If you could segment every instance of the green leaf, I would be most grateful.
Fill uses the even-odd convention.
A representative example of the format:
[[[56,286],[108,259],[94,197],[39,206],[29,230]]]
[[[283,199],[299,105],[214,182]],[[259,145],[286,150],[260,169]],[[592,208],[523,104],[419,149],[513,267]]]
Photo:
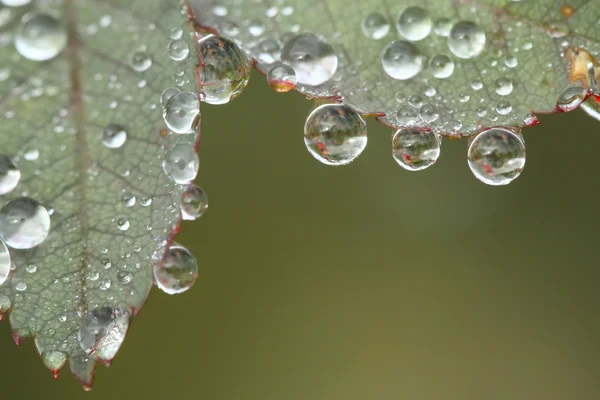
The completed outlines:
[[[10,321],[17,343],[23,337],[34,337],[36,346],[45,364],[56,374],[69,358],[72,373],[87,387],[91,387],[96,359],[85,353],[78,340],[78,332],[83,318],[94,309],[110,306],[135,315],[143,305],[153,284],[152,265],[161,260],[178,226],[182,194],[187,185],[174,183],[163,171],[163,163],[170,148],[178,144],[196,146],[200,134],[180,135],[169,133],[162,116],[161,93],[169,87],[196,93],[195,69],[197,61],[194,34],[186,27],[187,9],[176,0],[135,0],[35,1],[23,7],[0,7],[0,102],[3,118],[0,128],[0,151],[13,159],[21,173],[19,184],[14,190],[0,197],[0,206],[12,199],[25,196],[35,199],[51,212],[50,233],[42,244],[30,250],[10,249],[14,269],[5,283],[0,286],[0,314],[10,312]],[[47,61],[33,61],[21,55],[13,43],[23,23],[31,19],[32,12],[51,16],[68,35],[68,42],[57,56]],[[121,127],[127,136],[123,146],[113,149],[103,144],[104,131],[114,123]],[[176,62],[168,52],[169,43],[181,35],[190,53]],[[51,38],[53,45],[61,46],[60,41]]]
[[[191,0],[199,24],[218,30],[221,34],[234,40],[259,63],[259,67],[266,75],[270,68],[265,52],[276,56],[271,40],[276,40],[279,53],[297,34],[310,33],[318,35],[331,45],[338,60],[337,70],[330,80],[316,86],[298,84],[297,90],[305,94],[315,96],[341,96],[344,103],[365,114],[385,114],[380,121],[396,127],[413,126],[429,128],[441,134],[450,136],[471,135],[487,127],[504,125],[521,126],[537,123],[534,113],[548,113],[557,111],[557,102],[564,111],[571,110],[581,103],[591,90],[600,92],[594,78],[600,78],[600,70],[596,61],[600,52],[600,0],[577,0],[567,3],[550,0],[425,0],[292,0],[265,2],[246,0]],[[386,46],[394,41],[409,39],[422,55],[422,70],[409,79],[395,79],[383,70],[382,57]],[[481,53],[467,58],[458,57],[449,44],[448,29],[461,21],[476,23],[485,34],[485,45]],[[421,7],[431,24],[431,31],[422,40],[419,33],[396,28],[400,14],[411,7]],[[437,55],[445,55],[454,62],[454,70],[450,76],[441,78],[435,76],[428,64]],[[362,25],[370,14],[372,29],[388,24],[390,31],[381,30],[367,38]],[[425,103],[431,104],[439,115],[433,122],[418,115]],[[562,95],[567,89],[572,90],[569,97]],[[408,23],[408,28],[423,28]]]

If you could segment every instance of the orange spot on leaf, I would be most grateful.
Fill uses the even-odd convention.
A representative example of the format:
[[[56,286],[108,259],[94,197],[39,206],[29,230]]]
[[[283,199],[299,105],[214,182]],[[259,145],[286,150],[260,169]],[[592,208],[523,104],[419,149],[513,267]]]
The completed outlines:
[[[561,7],[561,13],[568,18],[572,16],[575,12],[576,11],[571,5],[567,4]]]

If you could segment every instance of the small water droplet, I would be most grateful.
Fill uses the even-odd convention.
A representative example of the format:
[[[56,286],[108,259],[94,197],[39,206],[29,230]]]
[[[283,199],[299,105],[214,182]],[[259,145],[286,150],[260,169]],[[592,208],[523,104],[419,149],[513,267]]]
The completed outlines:
[[[228,13],[228,12],[227,8],[221,5],[215,5],[212,9],[213,14],[217,16],[223,17],[227,15]]]
[[[10,192],[18,185],[21,175],[20,171],[9,156],[0,153],[0,195],[6,194]]]
[[[201,188],[195,185],[190,185],[184,193],[182,197],[182,218],[185,220],[195,220],[203,215],[208,207],[208,197],[205,191]]]
[[[477,79],[474,79],[470,84],[471,88],[476,91],[478,91],[482,89],[483,88],[483,84],[481,80]]]
[[[585,88],[577,86],[570,86],[565,90],[561,93],[557,101],[557,108],[561,111],[566,112],[571,111],[578,107],[582,103],[585,98],[587,94],[587,90]]]
[[[23,292],[26,291],[28,286],[27,285],[25,282],[18,282],[15,286],[15,290],[19,292]]]
[[[112,286],[112,284],[111,280],[107,279],[105,279],[100,282],[99,287],[101,290],[106,291]]]
[[[15,36],[14,43],[17,50],[22,56],[30,60],[37,61],[43,61],[51,59],[57,56],[65,47],[67,43],[67,33],[66,29],[60,21],[50,15],[33,12],[29,12],[22,17],[21,23]]]
[[[124,206],[127,207],[131,207],[135,205],[136,201],[136,197],[128,193],[124,193],[126,194],[123,194],[121,200]]]
[[[399,125],[403,127],[414,125],[417,122],[418,114],[414,107],[408,105],[404,105],[397,111],[396,118]]]
[[[117,274],[117,278],[121,284],[129,284],[133,279],[133,275],[129,272],[124,270],[120,270]]]
[[[596,98],[591,96],[588,100],[581,104],[581,109],[585,111],[588,115],[597,120],[600,121],[600,101]]]
[[[478,24],[470,21],[460,21],[453,26],[448,37],[448,46],[451,52],[459,58],[468,59],[475,57],[481,53],[485,47],[486,39],[485,33]]]
[[[11,270],[11,257],[8,249],[5,243],[0,239],[0,286],[6,281]],[[4,312],[2,308],[0,308],[0,312]]]
[[[401,166],[407,170],[412,171],[417,171],[422,170],[434,164],[437,160],[440,154],[440,139],[436,134],[429,130],[409,129],[399,129],[394,135],[392,141],[392,151],[395,161]]]
[[[423,102],[422,98],[418,95],[411,95],[408,99],[408,101],[409,105],[415,108],[419,108],[422,106]]]
[[[265,31],[265,27],[264,26],[260,20],[254,20],[252,21],[251,21],[248,27],[248,32],[253,36],[258,37],[262,35]]]
[[[371,39],[378,40],[384,37],[388,34],[390,29],[390,25],[386,18],[381,14],[377,12],[369,13],[362,21],[361,26],[362,31],[366,37]]]
[[[198,265],[196,260],[189,250],[174,242],[167,252],[165,256],[163,264],[156,264],[154,267],[154,276],[157,287],[166,293],[171,295],[185,292],[192,287],[198,276]]]
[[[131,60],[131,65],[134,70],[141,72],[148,70],[152,65],[152,57],[147,53],[143,51],[139,51],[134,53],[133,54]]]
[[[188,43],[182,39],[177,39],[171,41],[168,46],[168,53],[172,60],[177,61],[181,61],[187,59],[189,55],[190,51]]]
[[[509,115],[512,110],[512,105],[506,100],[502,100],[496,105],[495,109],[498,114],[503,115]]]
[[[163,108],[163,118],[168,128],[174,132],[180,134],[186,134],[192,132],[200,113],[200,106],[198,97],[196,94],[189,92],[180,92],[171,96],[166,102]],[[168,95],[166,90],[161,97],[162,99]]]
[[[305,85],[316,86],[323,84],[333,77],[338,67],[338,58],[331,45],[324,40],[314,34],[307,33],[294,36],[287,41],[284,46],[282,52],[282,61],[293,68],[296,73],[298,82]]]
[[[275,64],[269,71],[267,78],[268,83],[271,88],[277,92],[287,92],[295,88],[297,81],[296,75],[294,70],[290,66],[283,64]]]
[[[413,41],[418,41],[423,39],[428,36],[431,31],[433,25],[428,13],[426,10],[420,7],[413,6],[407,8],[400,13],[397,23],[397,28],[401,35],[402,35],[407,39]]]
[[[424,58],[416,45],[410,42],[400,40],[389,43],[382,51],[381,59],[384,71],[392,78],[400,80],[407,80],[417,75],[423,69]]]
[[[264,63],[269,64],[276,62],[280,58],[281,54],[281,46],[275,39],[268,38],[261,41],[258,45],[258,59],[260,63]]]
[[[38,159],[40,154],[38,149],[30,149],[24,152],[23,158],[29,161],[34,161]],[[1,166],[0,169],[1,171]]]
[[[361,154],[367,144],[367,130],[365,121],[360,115],[345,105],[339,104],[324,104],[314,109],[307,119],[304,130],[304,139],[308,150],[314,158],[326,165],[345,165],[350,163]]]
[[[195,179],[199,168],[199,158],[191,145],[179,144],[172,148],[168,153],[163,163],[163,169],[166,175],[175,182],[179,184],[188,184]]]
[[[33,274],[37,272],[38,268],[37,266],[33,264],[30,264],[26,266],[26,271],[31,274]]]
[[[491,128],[480,133],[470,142],[468,152],[468,163],[471,170],[477,179],[489,185],[506,185],[518,177],[525,166],[525,145],[523,140],[520,135],[506,128]]]
[[[436,35],[443,37],[448,37],[452,28],[452,25],[451,21],[447,18],[439,18],[435,23],[433,27],[433,30]]]
[[[514,56],[510,56],[506,57],[505,61],[505,65],[510,68],[514,68],[517,67],[518,63],[518,61],[517,57],[513,55]]]
[[[130,316],[126,310],[109,307],[100,307],[90,311],[83,319],[78,334],[78,340],[82,349],[89,356],[94,356],[103,360],[112,360],[123,342],[129,326]]]
[[[119,148],[126,142],[127,137],[127,133],[125,129],[121,125],[115,124],[110,124],[104,128],[103,132],[102,141],[105,146],[112,149]]]
[[[430,103],[426,103],[420,108],[419,113],[418,112],[420,118],[426,123],[431,123],[435,121],[439,118],[439,112],[436,106]]]
[[[119,218],[117,222],[118,227],[121,231],[125,231],[129,229],[130,225],[130,223],[128,219],[124,218]]]
[[[144,207],[150,206],[152,203],[152,199],[148,197],[142,197],[140,200],[140,204]]]
[[[0,212],[0,238],[10,247],[17,249],[29,249],[37,246],[45,240],[50,230],[50,217],[46,209],[33,199],[25,197],[20,197],[5,203]]]
[[[512,93],[513,89],[513,85],[512,81],[506,78],[503,77],[498,79],[495,82],[495,90],[497,94],[504,96],[506,96]]]
[[[169,37],[174,40],[180,39],[181,38],[183,34],[183,30],[182,28],[178,26],[174,26],[169,29]]]
[[[439,79],[447,78],[452,75],[455,67],[454,62],[447,56],[443,54],[439,54],[432,57],[429,62],[429,68],[433,76]]]

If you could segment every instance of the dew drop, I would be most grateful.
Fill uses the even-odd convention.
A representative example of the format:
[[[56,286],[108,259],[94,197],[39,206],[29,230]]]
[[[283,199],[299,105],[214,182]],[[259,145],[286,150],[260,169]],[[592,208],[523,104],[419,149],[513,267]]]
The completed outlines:
[[[262,41],[258,44],[258,59],[260,63],[264,63],[269,64],[276,62],[281,56],[281,47],[279,43],[275,40],[269,38]]]
[[[313,157],[324,164],[337,166],[349,164],[362,153],[367,144],[367,130],[365,121],[359,114],[343,104],[324,104],[314,109],[307,119],[304,129],[304,139],[308,150]]]
[[[180,27],[176,26],[169,28],[169,37],[174,40],[180,39],[181,38],[183,34],[183,29]]]
[[[28,286],[27,285],[25,282],[18,282],[15,286],[15,290],[19,292],[23,292],[26,291]]]
[[[398,164],[407,170],[412,171],[417,171],[422,170],[434,164],[440,155],[440,140],[436,134],[429,130],[407,129],[399,129],[394,135],[392,141],[392,153],[395,160]]]
[[[34,161],[38,159],[40,154],[38,149],[29,149],[23,154],[23,158],[29,161]]]
[[[121,200],[124,206],[129,208],[130,207],[134,206],[136,202],[136,197],[130,194],[126,193],[124,195],[123,193]]]
[[[443,54],[439,54],[432,57],[429,62],[429,68],[435,78],[442,79],[447,78],[452,75],[455,67],[454,62],[447,56]]]
[[[208,207],[208,197],[205,191],[201,188],[195,185],[190,185],[183,194],[182,199],[182,218],[185,220],[195,220],[203,215]]]
[[[168,128],[174,132],[180,134],[184,134],[192,132],[198,116],[200,113],[200,106],[197,94],[189,92],[179,92],[170,96],[163,107],[163,118]],[[166,93],[171,89],[167,89],[160,98],[162,99],[167,96]]]
[[[557,109],[564,112],[572,111],[576,108],[582,103],[585,98],[587,94],[587,90],[585,88],[576,86],[569,87],[561,93],[557,101]]]
[[[505,60],[505,65],[510,68],[514,68],[517,67],[518,63],[518,60],[516,56],[507,56]]]
[[[252,20],[254,21],[251,21],[248,27],[248,32],[253,36],[258,37],[260,36],[265,32],[265,28],[261,21],[257,20]]]
[[[203,86],[202,89],[204,96],[203,101],[207,103],[217,105],[227,103],[238,96],[246,86],[248,82],[250,74],[250,70],[249,61],[238,45],[227,39],[218,37],[213,35],[208,35],[200,40],[200,57],[204,64],[200,71],[200,80]]]
[[[121,125],[115,124],[110,124],[104,128],[103,132],[102,141],[105,146],[112,149],[119,148],[126,142],[127,137],[127,133],[125,129]]]
[[[37,61],[45,61],[56,57],[65,47],[67,43],[67,33],[66,29],[59,20],[49,15],[35,12],[29,12],[22,17],[21,22],[14,40],[15,47],[22,56],[30,60]]]
[[[134,52],[131,59],[131,65],[134,70],[141,72],[148,70],[152,64],[152,60],[151,56],[147,53],[142,51]]]
[[[423,69],[424,58],[416,45],[410,42],[400,40],[389,43],[382,51],[381,59],[384,71],[392,78],[400,80],[407,80],[417,75]]]
[[[503,115],[509,115],[512,110],[512,105],[506,100],[502,100],[496,105],[495,109],[498,114]]]
[[[6,281],[11,270],[11,257],[8,249],[5,243],[0,239],[0,287]],[[3,310],[0,307],[0,314]]]
[[[413,125],[417,122],[418,114],[414,107],[406,105],[400,108],[397,112],[396,117],[399,125],[404,127],[408,126]]]
[[[81,348],[89,356],[94,356],[103,360],[112,360],[123,342],[129,326],[130,318],[129,312],[123,309],[108,307],[100,307],[93,310],[83,317],[78,334],[78,340]]]
[[[597,120],[600,121],[600,101],[593,97],[590,97],[588,100],[581,104],[581,109],[585,111],[588,115]]]
[[[478,91],[482,89],[483,88],[483,84],[481,80],[478,79],[471,81],[470,85],[473,90]]]
[[[129,272],[124,270],[120,270],[119,272],[118,270],[117,277],[118,281],[123,284],[129,284],[133,279],[133,275]]]
[[[177,61],[181,61],[187,59],[189,55],[190,51],[188,43],[182,39],[177,39],[171,41],[168,46],[168,53],[172,60]]]
[[[513,85],[512,81],[506,78],[503,77],[498,79],[495,82],[495,90],[497,94],[504,96],[506,96],[512,93],[513,89]]]
[[[485,33],[478,24],[470,21],[460,21],[453,26],[448,37],[448,46],[451,52],[459,58],[468,59],[475,57],[481,53],[485,47],[486,39]]]
[[[282,61],[293,68],[296,73],[298,82],[305,85],[316,86],[323,84],[332,78],[336,71],[338,66],[338,58],[331,45],[321,38],[313,34],[305,33],[293,37],[286,42],[282,51]]]
[[[418,112],[420,118],[426,123],[431,123],[435,121],[439,118],[439,113],[438,108],[434,105],[430,103],[426,103],[420,108],[419,113]]]
[[[30,264],[25,267],[27,268],[25,268],[28,273],[33,274],[37,272],[38,268],[37,266],[33,264]]]
[[[119,218],[117,222],[117,224],[118,228],[122,231],[127,231],[130,227],[130,223],[128,219],[124,218]]]
[[[374,12],[367,15],[363,20],[361,24],[361,29],[365,36],[371,39],[378,40],[384,37],[388,34],[390,29],[390,25],[386,18],[381,14],[377,12]]]
[[[163,163],[163,170],[168,177],[176,183],[181,184],[188,184],[195,179],[199,168],[199,158],[191,145],[179,144],[172,148],[168,153]]]
[[[29,249],[37,246],[43,242],[49,233],[50,227],[50,217],[46,209],[35,200],[25,197],[20,197],[5,203],[0,212],[0,238],[10,247],[17,249]]]
[[[20,171],[9,156],[0,153],[0,195],[6,194],[12,191],[17,185],[20,179],[21,175]]]
[[[192,287],[196,280],[198,275],[198,265],[196,260],[189,250],[174,242],[167,252],[165,256],[163,264],[156,264],[154,267],[154,276],[157,287],[164,292],[171,295],[182,293]]]
[[[268,83],[271,88],[277,92],[287,92],[295,88],[297,82],[297,78],[295,72],[292,67],[284,64],[276,64],[269,70],[267,78]]]
[[[420,7],[413,6],[407,8],[400,13],[397,23],[397,28],[401,35],[402,35],[407,39],[411,41],[418,41],[423,39],[428,36],[432,29],[432,22],[427,11]]]
[[[445,18],[440,18],[440,19],[436,21],[433,27],[433,30],[436,35],[443,37],[448,37],[450,33],[452,26],[452,24],[449,19]]]
[[[506,128],[490,128],[477,135],[469,144],[468,155],[468,163],[471,170],[477,179],[489,185],[506,185],[518,177],[525,166],[526,155],[524,142],[520,135]]]

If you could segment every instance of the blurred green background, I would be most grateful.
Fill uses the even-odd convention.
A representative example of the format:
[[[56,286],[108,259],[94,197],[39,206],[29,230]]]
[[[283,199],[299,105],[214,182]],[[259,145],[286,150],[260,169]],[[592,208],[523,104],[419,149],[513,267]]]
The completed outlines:
[[[30,340],[16,348],[7,321],[0,324],[0,399],[84,399],[337,400],[393,399],[428,400],[598,399],[600,376],[600,270],[596,252],[599,222],[597,175],[600,123],[579,112],[541,117],[542,125],[525,130],[528,159],[523,175],[507,187],[487,187],[472,176],[466,162],[466,141],[445,141],[437,164],[425,172],[406,173],[391,158],[389,129],[369,120],[369,147],[351,166],[335,168],[318,164],[304,148],[302,131],[311,103],[299,95],[271,93],[263,77],[255,73],[247,92],[227,106],[204,107],[199,184],[209,192],[209,212],[195,223],[185,223],[177,240],[194,252],[200,264],[200,276],[193,290],[173,298],[154,289],[111,368],[98,367],[94,390],[86,395],[66,369],[57,383],[43,366]]]

